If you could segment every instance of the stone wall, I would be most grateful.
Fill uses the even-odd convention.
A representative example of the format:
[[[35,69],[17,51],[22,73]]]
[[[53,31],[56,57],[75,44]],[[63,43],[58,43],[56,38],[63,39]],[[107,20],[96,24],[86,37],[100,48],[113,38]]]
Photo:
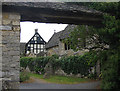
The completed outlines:
[[[2,31],[0,29],[0,91],[2,90],[2,50],[1,52],[2,48],[1,46],[2,44]],[[2,3],[0,1],[0,27],[2,24]]]
[[[0,44],[0,52],[1,50],[2,54],[0,54],[0,56],[2,63],[0,66],[2,66],[2,71],[1,69],[0,73],[2,73],[2,77],[0,77],[1,80],[2,78],[2,89],[18,89],[19,87],[19,70],[20,66],[19,62],[20,52],[20,15],[15,13],[2,13],[2,25],[0,27],[0,33],[1,31],[0,36],[1,37]]]
[[[59,45],[48,49],[47,52],[47,56],[51,56],[55,54],[59,55],[60,56],[67,56],[78,55],[82,55],[86,52],[90,52],[89,51],[88,49],[83,49],[76,52],[71,49],[67,50],[65,50],[64,43],[60,41],[59,40]]]
[[[47,49],[47,56],[51,56],[55,54],[59,55],[59,46],[57,46]]]
[[[59,55],[63,56],[67,56],[78,55],[82,55],[86,52],[88,52],[90,51],[86,49],[78,50],[76,53],[73,49],[65,50],[64,43],[60,41],[59,42]]]

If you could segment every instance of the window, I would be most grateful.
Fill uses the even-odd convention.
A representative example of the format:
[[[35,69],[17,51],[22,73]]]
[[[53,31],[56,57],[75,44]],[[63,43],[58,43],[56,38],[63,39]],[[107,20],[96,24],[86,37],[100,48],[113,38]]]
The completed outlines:
[[[39,35],[36,35],[36,37],[39,37]]]
[[[43,50],[44,49],[41,49],[41,53]]]
[[[66,44],[65,42],[64,47],[65,45],[65,50],[69,50],[70,48],[70,44]]]
[[[31,52],[33,52],[33,48],[31,46]]]
[[[28,54],[31,52],[27,51],[27,55]]]
[[[38,48],[40,48],[40,45],[38,43]]]
[[[36,49],[35,48],[34,53],[36,53]]]
[[[36,44],[34,44],[34,48],[36,48]]]
[[[33,47],[33,44],[31,44],[31,47]]]
[[[34,36],[34,40],[37,40],[36,36],[35,38]]]
[[[30,44],[28,44],[28,47],[30,47]]]
[[[41,48],[43,48],[43,45],[41,45]]]
[[[42,42],[42,39],[41,40]]]
[[[41,50],[38,50],[38,54],[40,51]]]

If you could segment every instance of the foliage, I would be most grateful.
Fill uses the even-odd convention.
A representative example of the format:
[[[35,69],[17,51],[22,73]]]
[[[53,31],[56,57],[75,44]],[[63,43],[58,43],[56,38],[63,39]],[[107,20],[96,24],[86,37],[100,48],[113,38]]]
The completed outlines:
[[[72,4],[73,6],[73,4],[82,6],[86,6],[88,8],[94,9],[100,11],[105,12],[103,13],[108,13],[117,17],[119,17],[120,13],[119,14],[120,6],[120,2],[65,2],[68,4]]]
[[[96,63],[99,59],[98,53],[95,51],[91,51],[86,53],[83,55],[84,60],[83,58],[83,60],[87,62],[90,67],[94,67],[96,64]]]
[[[49,57],[42,57],[34,58],[28,57],[24,57],[20,59],[20,66],[26,68],[28,66],[31,72],[32,71],[33,71],[37,73],[42,73],[40,74],[44,73],[44,68],[45,66],[48,62]]]
[[[39,74],[42,73],[40,74],[44,74],[45,71],[44,70],[45,67],[48,62],[51,63],[53,70],[54,73],[56,69],[57,70],[60,66],[62,70],[68,74],[73,73],[71,74],[75,74],[75,75],[80,73],[82,75],[87,76],[89,73],[89,71],[87,70],[91,69],[89,68],[95,66],[96,62],[95,56],[96,54],[95,52],[91,52],[89,53],[84,54],[86,55],[80,56],[76,56],[64,57],[60,59],[59,60],[57,56],[46,57],[32,58],[21,58],[22,60],[21,59],[21,64],[25,63],[24,62],[24,61],[28,61],[26,65],[29,67],[30,71],[33,71]]]
[[[120,20],[118,18],[117,20],[115,16],[110,16],[106,14],[105,16],[104,14],[104,22],[103,22],[105,26],[105,27],[98,30],[98,34],[99,34],[101,40],[105,40],[103,42],[109,45],[110,48],[108,50],[100,52],[102,53],[101,55],[102,61],[101,59],[102,71],[102,83],[101,87],[104,89],[116,89],[120,88],[119,85],[118,81],[119,82],[120,81],[119,78],[120,77],[118,69],[119,69],[119,62],[120,58],[119,54],[120,56],[119,50],[120,52],[120,27],[118,25],[120,24]],[[105,55],[102,55],[103,54]]]
[[[64,58],[62,58],[60,59],[61,65],[61,67],[64,71],[65,72],[68,74],[72,73],[73,74],[79,74],[80,73],[82,75],[87,76],[89,73],[89,71],[88,71],[90,68],[95,66],[98,59],[98,58],[97,54],[96,56],[97,52],[93,51],[89,52],[84,54],[85,55],[77,56],[72,56]]]
[[[37,57],[39,58],[34,58],[33,62],[34,66],[34,71],[37,73],[43,74],[44,72],[44,68],[48,62],[49,61],[49,57]]]
[[[120,7],[120,2],[92,2],[88,3],[84,3],[82,4],[90,8],[95,9],[99,11],[101,11],[105,13],[109,13],[109,14],[117,17],[118,19],[119,15],[119,7],[120,9],[119,5]]]
[[[28,63],[29,62],[31,58],[29,57],[22,57],[20,60],[20,67],[26,68]]]
[[[104,89],[111,89],[120,88],[119,86],[120,78],[120,74],[118,70],[119,69],[120,69],[119,65],[120,63],[120,52],[119,54],[120,48],[120,16],[120,11],[119,13],[120,7],[120,2],[103,2],[99,3],[93,2],[89,2],[91,3],[74,3],[80,5],[84,5],[90,8],[91,8],[104,12],[103,19],[103,23],[104,27],[98,29],[91,26],[88,27],[90,33],[87,33],[87,36],[89,36],[97,34],[99,38],[99,43],[107,45],[109,45],[109,49],[105,50],[105,49],[102,50],[97,53],[98,58],[97,59],[101,60],[102,72],[102,86],[100,86]],[[84,39],[81,35],[81,37],[76,36],[77,34],[82,33],[84,35],[84,32],[81,32],[81,30],[82,29],[78,28],[78,32],[74,31],[76,33],[71,33],[73,34],[72,37],[69,38],[72,38],[67,40],[73,40],[79,38]],[[72,47],[77,49],[76,45],[79,45],[79,42],[77,41],[73,41],[76,42],[73,44],[76,44],[71,46],[74,46]],[[86,32],[85,28],[84,31]],[[89,56],[88,58],[90,58]]]
[[[87,36],[86,37],[87,31],[86,30],[86,26],[82,25],[78,25],[74,30],[75,31],[71,31],[71,33],[69,37],[70,38],[68,38],[62,41],[65,43],[69,44],[70,42],[70,47],[76,51],[81,48],[84,48],[86,44],[85,43]]]
[[[108,44],[110,47],[111,48],[113,49],[119,46],[119,42],[118,42],[120,38],[120,30],[119,32],[120,27],[117,26],[120,24],[120,20],[118,20],[114,17],[116,16],[110,16],[107,14],[104,15],[104,20],[103,25],[104,23],[105,27],[99,29],[95,29],[94,27],[93,31],[97,31],[96,32],[99,36],[101,42],[102,40],[102,43]]]
[[[97,75],[96,77],[96,73],[94,74],[92,73],[87,77],[91,79],[96,79]]]
[[[25,72],[21,72],[20,75],[20,82],[23,82],[30,79],[30,76]]]
[[[51,56],[54,57],[52,58],[59,59],[59,55],[55,54]]]
[[[119,87],[120,78],[119,80],[120,75],[119,68],[120,57],[119,56],[120,52],[119,52],[115,50],[108,50],[110,51],[105,51],[101,52],[101,56],[102,70],[102,80],[103,78],[101,87],[104,89],[118,89]]]
[[[88,63],[84,60],[84,56],[69,56],[71,57],[62,58],[61,61],[61,67],[64,71],[65,72],[68,74],[72,73],[73,74],[79,74],[80,73],[82,75],[88,75],[89,71],[88,73],[89,66]]]

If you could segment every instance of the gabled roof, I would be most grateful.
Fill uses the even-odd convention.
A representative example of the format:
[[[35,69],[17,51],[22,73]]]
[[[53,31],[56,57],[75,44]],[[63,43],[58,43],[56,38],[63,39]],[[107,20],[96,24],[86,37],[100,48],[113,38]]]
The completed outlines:
[[[48,42],[45,47],[47,48],[45,49],[50,48],[56,46],[58,46],[59,42],[60,36],[62,33],[62,31],[58,32],[53,34],[53,35]]]
[[[43,41],[40,40],[40,44],[42,44],[46,43],[44,40],[37,31],[36,33],[35,31],[35,33],[31,39],[27,42],[27,44],[30,43],[35,36],[36,35],[38,35],[40,39],[43,39],[41,40]]]
[[[52,37],[50,39],[46,45],[46,49],[48,49],[52,47],[58,46],[59,45],[59,41],[62,39],[69,37],[70,32],[74,30],[73,29],[78,25],[68,25],[64,30],[57,33],[54,33]]]
[[[77,28],[77,25],[68,25],[62,32],[61,37],[60,35],[60,39],[66,39],[64,38],[69,37],[70,32],[73,31],[76,26]]]

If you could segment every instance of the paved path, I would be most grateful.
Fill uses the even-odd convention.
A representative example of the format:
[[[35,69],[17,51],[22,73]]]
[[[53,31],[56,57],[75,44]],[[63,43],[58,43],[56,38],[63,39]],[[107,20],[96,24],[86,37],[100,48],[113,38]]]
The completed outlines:
[[[100,85],[100,82],[99,81],[95,82],[82,83],[78,84],[59,84],[51,83],[47,83],[43,81],[36,81],[32,83],[21,83],[20,88],[21,89],[96,89],[96,87]]]

